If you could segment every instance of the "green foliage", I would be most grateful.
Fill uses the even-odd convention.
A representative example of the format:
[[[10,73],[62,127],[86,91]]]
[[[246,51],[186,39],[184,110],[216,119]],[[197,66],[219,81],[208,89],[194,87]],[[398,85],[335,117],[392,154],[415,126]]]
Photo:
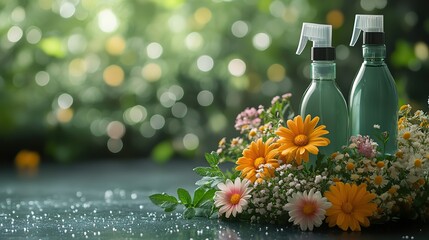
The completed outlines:
[[[223,182],[226,178],[226,177],[222,170],[218,166],[220,162],[219,160],[219,156],[217,153],[214,152],[210,153],[206,153],[205,157],[210,166],[211,167],[198,167],[194,168],[194,171],[203,178],[196,182],[197,185],[201,186],[205,186],[210,188],[214,188],[218,183]]]
[[[212,200],[214,196],[216,190],[214,189],[207,189],[200,187],[201,188],[197,188],[197,189],[194,193],[194,197],[193,204],[196,208],[197,207],[205,205],[206,202]]]
[[[180,187],[177,191],[177,193],[178,197],[182,204],[186,206],[187,207],[191,205],[192,203],[192,199],[190,195],[185,189],[181,188]]]
[[[175,197],[167,194],[165,193],[161,193],[163,194],[156,194],[152,195],[149,197],[152,202],[153,203],[158,206],[164,209],[165,212],[170,212],[176,209],[176,207],[179,203]]]
[[[217,168],[219,163],[219,157],[216,153],[212,152],[213,153],[206,153],[205,156],[206,161],[209,163],[210,167],[215,168]]]
[[[187,207],[183,213],[183,217],[186,219],[190,219],[194,217],[196,213],[195,208],[191,207],[188,208]]]
[[[182,188],[177,188],[177,199],[173,196],[164,193],[151,195],[150,200],[156,205],[162,208],[167,212],[175,210],[176,206],[180,204],[185,208],[183,215],[184,218],[189,219],[195,217],[211,217],[215,211],[214,202],[214,197],[217,190],[217,183],[224,182],[227,178],[234,179],[238,176],[238,172],[234,170],[232,172],[224,174],[222,170],[219,167],[220,162],[219,155],[214,152],[205,155],[209,167],[196,167],[194,171],[203,178],[195,183],[200,186],[194,191],[193,196],[186,190]]]
[[[202,187],[195,189],[193,200],[192,199],[190,193],[186,190],[182,188],[178,188],[177,192],[178,200],[176,197],[169,195],[165,193],[159,194],[154,194],[148,197],[152,202],[152,203],[162,208],[166,212],[170,212],[175,210],[178,205],[183,205],[184,209],[183,216],[186,220],[195,217],[212,217],[214,209],[213,202],[213,198],[215,193],[215,189],[209,189]]]
[[[196,167],[198,168],[194,168],[194,171],[201,176],[218,177],[224,176],[223,175],[223,173],[218,169],[210,167]]]

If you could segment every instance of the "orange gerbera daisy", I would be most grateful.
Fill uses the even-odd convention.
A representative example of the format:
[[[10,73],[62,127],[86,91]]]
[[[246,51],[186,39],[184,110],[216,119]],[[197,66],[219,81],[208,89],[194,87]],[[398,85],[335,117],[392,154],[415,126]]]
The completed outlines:
[[[241,176],[248,179],[253,183],[256,181],[260,183],[263,179],[267,179],[274,176],[275,169],[279,167],[279,163],[276,157],[278,153],[277,149],[278,145],[277,143],[273,143],[274,139],[270,138],[264,143],[260,138],[256,142],[252,142],[248,148],[243,150],[243,156],[238,159],[236,163],[238,165],[235,169],[241,172]]]
[[[286,162],[289,163],[294,160],[295,160],[298,165],[302,165],[302,160],[308,163],[309,157],[309,153],[317,155],[319,151],[318,146],[326,146],[330,143],[329,139],[321,136],[328,134],[329,133],[326,129],[325,131],[326,125],[321,125],[315,128],[319,120],[319,116],[311,119],[311,115],[307,115],[304,122],[300,114],[292,120],[287,120],[287,127],[280,127],[275,133],[281,138],[276,142],[281,144],[279,150],[284,157],[285,155]]]
[[[373,214],[377,209],[377,205],[371,202],[376,196],[375,194],[371,193],[366,190],[366,184],[360,184],[360,185],[338,182],[334,185],[329,187],[329,191],[325,192],[324,196],[332,203],[332,207],[326,210],[326,220],[329,224],[329,227],[338,226],[345,231],[349,228],[353,231],[359,231],[361,230],[360,226],[368,227],[370,224],[368,217],[373,215]]]

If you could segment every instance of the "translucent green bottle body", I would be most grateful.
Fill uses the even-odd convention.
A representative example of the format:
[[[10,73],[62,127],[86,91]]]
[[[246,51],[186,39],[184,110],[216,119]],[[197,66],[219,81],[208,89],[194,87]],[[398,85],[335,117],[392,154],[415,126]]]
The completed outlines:
[[[389,70],[384,61],[385,55],[385,45],[364,45],[363,48],[364,61],[353,83],[350,95],[349,108],[350,108],[351,136],[362,135],[369,135],[372,139],[376,140],[380,147],[384,147],[385,154],[393,155],[397,150],[397,130],[398,108],[398,98],[394,80]],[[389,133],[389,138],[385,146],[375,135],[386,131]],[[373,125],[378,125],[381,129],[375,129]]]
[[[330,154],[341,149],[342,146],[347,145],[349,136],[349,122],[347,104],[335,81],[335,63],[332,61],[316,61],[311,64],[312,81],[303,96],[300,108],[300,113],[303,118],[309,113],[312,117],[318,116],[320,118],[319,123],[325,125],[330,134],[325,135],[331,142],[327,147],[318,147],[321,154]],[[313,161],[314,157],[311,160]]]

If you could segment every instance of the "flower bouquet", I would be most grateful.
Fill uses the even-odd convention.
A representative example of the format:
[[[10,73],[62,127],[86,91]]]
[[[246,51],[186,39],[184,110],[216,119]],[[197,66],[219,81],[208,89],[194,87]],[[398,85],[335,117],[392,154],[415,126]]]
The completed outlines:
[[[318,150],[331,143],[326,136],[330,131],[323,125],[318,125],[320,119],[316,116],[294,116],[290,102],[291,94],[274,97],[269,108],[247,108],[237,116],[235,127],[239,132],[239,136],[230,140],[221,139],[217,151],[206,154],[207,166],[193,169],[202,178],[195,183],[199,186],[192,195],[182,187],[177,190],[177,197],[163,193],[150,196],[151,201],[168,212],[175,210],[178,205],[184,205],[184,218],[191,218],[195,216],[217,217],[252,222],[262,222],[297,225],[302,231],[311,230],[326,223],[329,227],[338,227],[345,231],[360,231],[362,227],[367,227],[372,223],[384,223],[401,219],[415,219],[424,220],[429,217],[429,187],[428,183],[429,157],[429,115],[419,110],[412,113],[411,105],[404,105],[399,109],[398,132],[398,151],[394,156],[384,154],[383,144],[378,144],[373,139],[377,138],[379,143],[386,143],[389,137],[388,133],[379,131],[380,126],[374,125],[374,136],[352,136],[348,144],[339,151],[323,155]]]

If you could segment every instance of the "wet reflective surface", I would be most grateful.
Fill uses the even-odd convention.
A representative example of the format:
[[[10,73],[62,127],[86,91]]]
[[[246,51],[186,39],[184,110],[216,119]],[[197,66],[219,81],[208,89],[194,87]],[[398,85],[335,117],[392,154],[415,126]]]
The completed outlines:
[[[202,164],[183,160],[162,165],[158,165],[149,161],[117,162],[110,161],[68,166],[43,166],[36,175],[31,176],[19,174],[12,170],[0,169],[0,239],[41,238],[68,239],[165,239],[174,237],[176,239],[332,239],[340,238],[359,239],[425,239],[429,234],[429,224],[392,224],[365,229],[360,233],[343,232],[334,228],[317,229],[313,232],[302,232],[292,226],[284,226],[251,224],[244,222],[231,222],[221,221],[216,218],[211,219],[199,218],[185,221],[180,213],[165,213],[150,202],[148,196],[154,193],[165,192],[176,196],[176,189],[181,186],[190,191],[194,190],[194,183],[199,177],[192,172],[192,168]]]

